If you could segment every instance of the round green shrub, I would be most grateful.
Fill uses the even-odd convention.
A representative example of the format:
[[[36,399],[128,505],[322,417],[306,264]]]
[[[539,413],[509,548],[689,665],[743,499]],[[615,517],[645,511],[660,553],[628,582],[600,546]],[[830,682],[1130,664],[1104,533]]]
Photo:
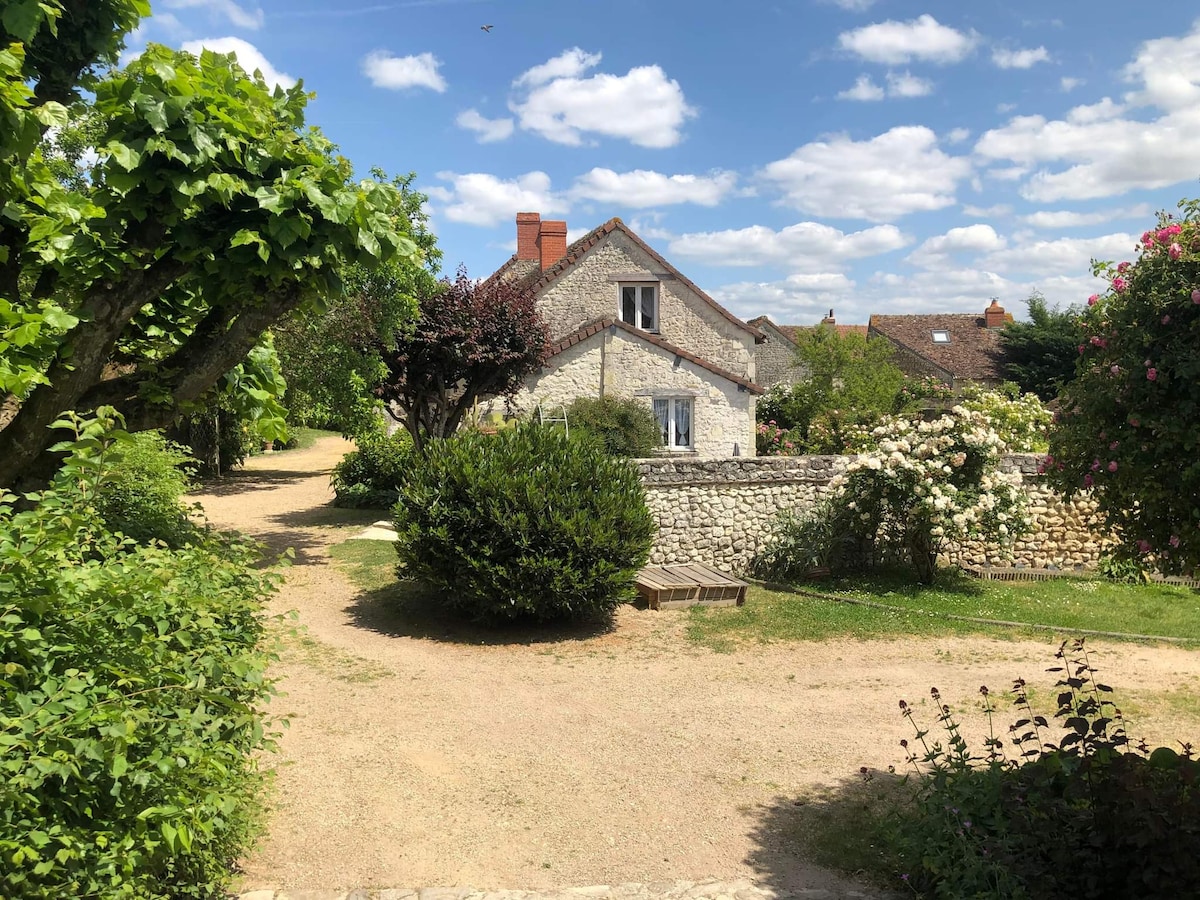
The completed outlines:
[[[661,428],[652,410],[647,404],[632,398],[606,396],[601,398],[583,397],[575,399],[567,409],[568,424],[572,432],[578,431],[597,439],[610,455],[637,458],[649,457],[662,446]]]
[[[412,440],[406,432],[398,431],[391,435],[377,430],[367,432],[356,439],[356,449],[348,454],[334,468],[331,479],[335,494],[335,505],[343,507],[388,509],[397,501],[399,485],[411,467],[413,450]]]
[[[567,437],[561,429],[530,424],[495,435],[471,433],[432,443],[403,483],[395,514],[400,560],[409,573],[436,587],[444,604],[477,621],[604,619],[633,595],[635,575],[646,562],[655,529],[637,472],[628,461],[608,456],[595,442]]]
[[[197,538],[198,530],[181,498],[191,488],[196,462],[185,447],[165,440],[159,432],[143,432],[131,436],[127,442],[114,444],[110,452],[111,458],[103,478],[97,486],[96,508],[109,531],[119,532],[142,545],[157,539],[175,549]]]

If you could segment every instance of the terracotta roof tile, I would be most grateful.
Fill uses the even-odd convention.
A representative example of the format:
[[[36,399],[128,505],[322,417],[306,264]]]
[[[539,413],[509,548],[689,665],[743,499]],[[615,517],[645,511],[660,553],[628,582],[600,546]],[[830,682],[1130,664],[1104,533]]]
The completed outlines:
[[[656,335],[638,329],[612,317],[606,317],[589,323],[551,345],[547,360],[586,340],[610,327],[616,327],[631,335],[678,356],[716,375],[745,388],[753,394],[764,394],[764,389],[750,380],[715,365],[702,358],[671,343]]]
[[[927,360],[956,378],[967,379],[983,379],[999,381],[1004,380],[1002,351],[999,339],[1001,329],[984,327],[984,316],[971,314],[930,314],[926,315],[871,315],[869,330],[888,339],[895,344]],[[933,343],[933,331],[947,331],[951,339],[947,343]]]

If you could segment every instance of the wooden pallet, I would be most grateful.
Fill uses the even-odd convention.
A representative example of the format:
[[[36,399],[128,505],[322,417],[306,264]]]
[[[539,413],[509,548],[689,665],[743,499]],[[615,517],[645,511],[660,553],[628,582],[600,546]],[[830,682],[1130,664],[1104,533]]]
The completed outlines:
[[[679,608],[700,604],[715,606],[744,605],[747,584],[709,565],[695,563],[680,565],[658,566],[647,566],[640,571],[636,582],[638,592],[652,610]]]

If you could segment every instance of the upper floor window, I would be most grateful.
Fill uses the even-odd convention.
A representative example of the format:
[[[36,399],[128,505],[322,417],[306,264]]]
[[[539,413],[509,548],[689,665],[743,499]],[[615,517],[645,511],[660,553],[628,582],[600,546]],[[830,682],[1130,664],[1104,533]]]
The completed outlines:
[[[620,289],[621,293],[620,314],[622,321],[639,329],[649,331],[658,331],[658,294],[656,285],[622,285]]]

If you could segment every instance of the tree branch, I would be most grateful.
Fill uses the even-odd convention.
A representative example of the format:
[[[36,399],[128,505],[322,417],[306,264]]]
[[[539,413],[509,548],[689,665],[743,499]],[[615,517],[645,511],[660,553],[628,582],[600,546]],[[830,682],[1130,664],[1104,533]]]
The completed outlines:
[[[69,333],[57,357],[47,372],[48,384],[39,385],[23,403],[14,417],[0,432],[0,487],[11,487],[24,469],[57,439],[48,428],[66,410],[75,408],[83,394],[97,382],[117,340],[128,323],[145,304],[158,298],[169,285],[187,272],[187,265],[165,256],[144,269],[131,272],[125,278],[97,283],[86,294],[80,307],[81,322]]]

